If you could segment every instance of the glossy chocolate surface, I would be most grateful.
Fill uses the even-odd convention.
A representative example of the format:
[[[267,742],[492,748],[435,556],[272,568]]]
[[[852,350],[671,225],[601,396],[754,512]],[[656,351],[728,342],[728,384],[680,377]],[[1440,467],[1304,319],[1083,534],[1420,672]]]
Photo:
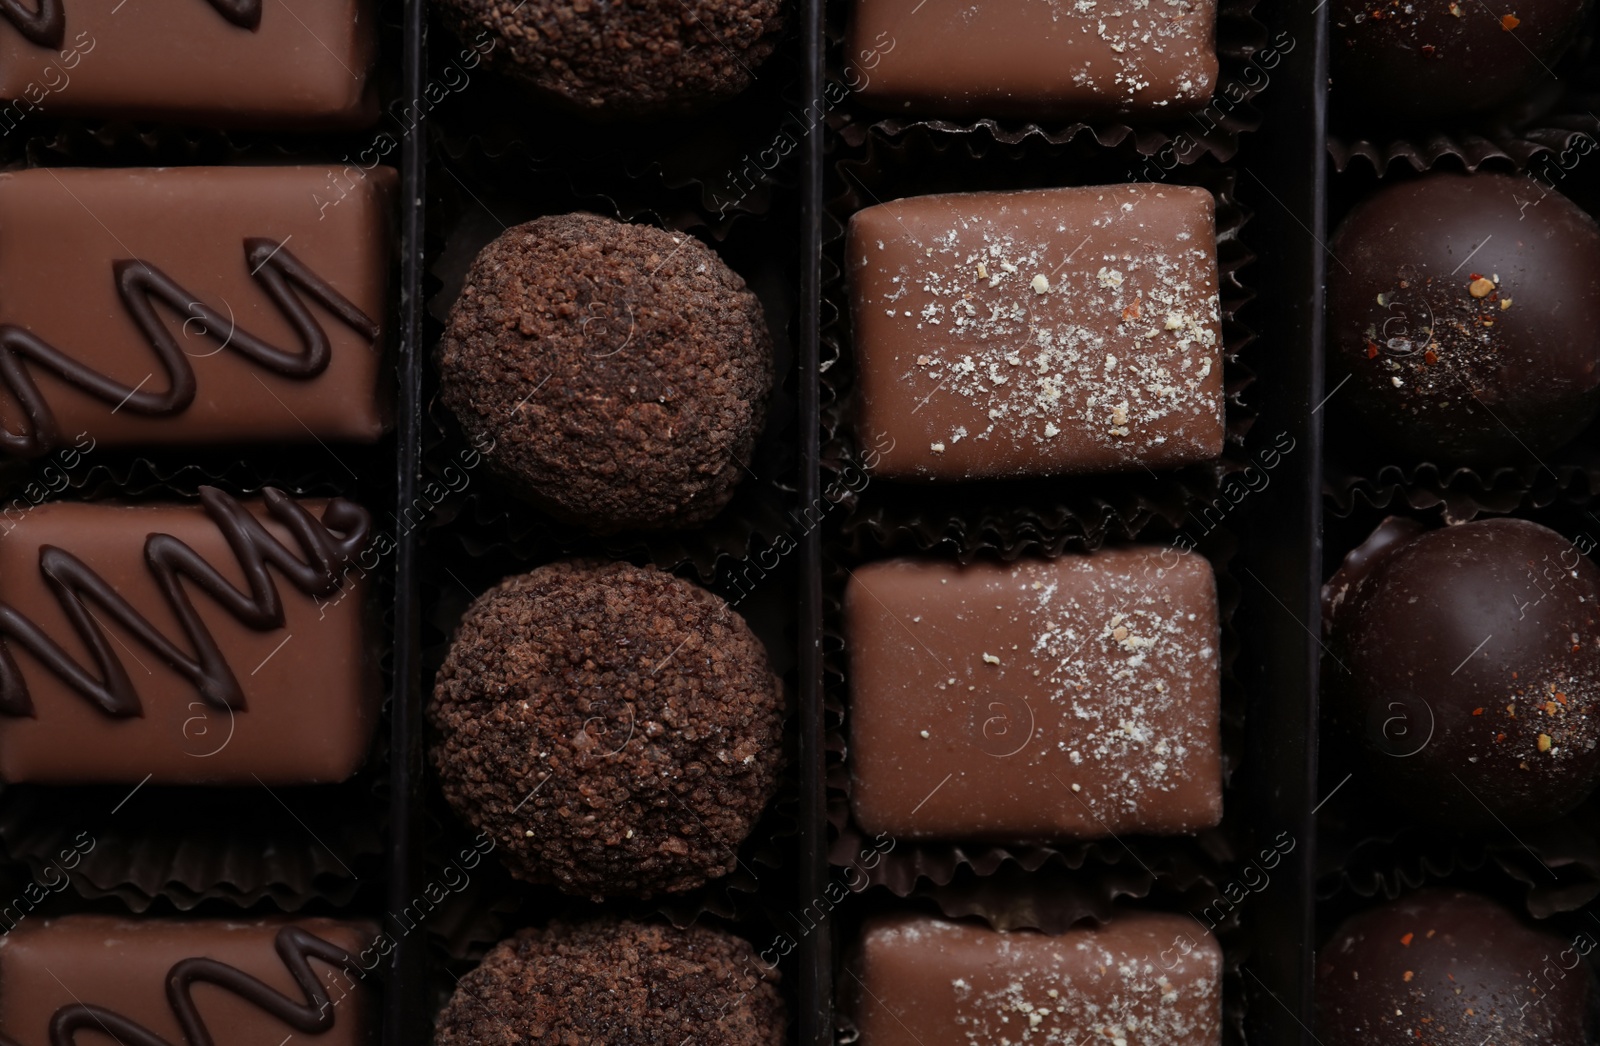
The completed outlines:
[[[328,440],[374,441],[387,420],[379,388],[390,257],[388,231],[395,172],[380,168],[341,195],[332,167],[28,170],[0,177],[0,436],[0,452],[34,457],[85,433],[100,446]]]
[[[854,1014],[862,1046],[994,1046],[1000,1044],[1160,1043],[1164,1046],[1218,1046],[1222,1040],[1222,951],[1217,941],[1186,915],[1122,910],[1103,926],[1078,927],[1056,937],[1029,930],[1002,932],[984,926],[912,914],[878,916],[865,925],[856,962],[841,983],[846,997],[855,996]]]
[[[893,113],[924,116],[1011,117],[1064,120],[1091,114],[1158,114],[1200,108],[1210,100],[1218,77],[1215,0],[1103,0],[1088,4],[1071,0],[1006,0],[976,4],[961,0],[854,0],[848,45],[846,82],[860,91],[863,101]]]
[[[52,919],[24,919],[0,940],[0,1033],[20,1046],[64,1046],[111,1037],[127,1046],[186,1043],[190,1046],[279,1046],[290,1037],[328,1046],[356,1046],[370,1041],[377,987],[369,982],[377,963],[372,926],[320,918],[287,920],[187,921],[78,915]]]
[[[341,781],[354,772],[364,757],[376,719],[376,663],[367,626],[366,578],[377,562],[367,554],[371,516],[346,499],[294,501],[269,488],[265,499],[240,502],[207,487],[201,506],[47,503],[9,519],[0,549],[0,776],[10,782],[122,782],[279,784]]]
[[[1532,820],[1548,820],[1578,805],[1600,781],[1600,571],[1576,545],[1552,530],[1526,520],[1494,518],[1423,532],[1387,525],[1359,552],[1353,569],[1328,586],[1331,619],[1323,703],[1332,725],[1357,741],[1364,756],[1362,775],[1390,804],[1436,822],[1494,831]]]
[[[1590,0],[1518,0],[1514,3],[1453,0],[1420,3],[1410,0],[1334,0],[1330,10],[1330,99],[1357,125],[1373,126],[1396,121],[1442,121],[1487,109],[1537,85],[1555,86],[1557,78],[1553,68],[1576,37]]]
[[[1012,841],[1100,838],[1123,833],[1184,833],[1216,824],[1222,813],[1218,603],[1210,564],[1198,555],[1180,556],[1175,549],[1129,548],[1079,556],[957,567],[936,561],[892,560],[856,568],[845,593],[846,642],[850,657],[849,756],[854,816],[867,833],[888,832],[893,838]]]
[[[1570,938],[1526,926],[1508,910],[1483,897],[1456,890],[1428,888],[1349,918],[1316,953],[1317,1040],[1327,1046],[1482,1046],[1485,1042],[1515,1046],[1578,1046],[1594,1040],[1585,1035],[1586,1012],[1594,999],[1593,978],[1583,957],[1595,949],[1596,935],[1587,929]]]
[[[1382,188],[1348,215],[1331,242],[1328,287],[1329,390],[1346,383],[1329,401],[1329,409],[1377,453],[1445,464],[1496,464],[1546,453],[1578,434],[1600,407],[1600,227],[1571,201],[1527,178],[1480,172],[1474,175],[1436,174]]]
[[[0,6],[0,127],[7,131],[35,117],[123,118],[231,127],[313,129],[362,126],[375,120],[378,110],[371,75],[377,56],[375,5],[369,0],[13,0]]]
[[[874,471],[891,478],[943,480],[1113,471],[1172,466],[1219,455],[1223,438],[1222,348],[1212,196],[1201,188],[1141,185],[925,196],[869,207],[851,217],[847,252],[862,439],[882,448]]]

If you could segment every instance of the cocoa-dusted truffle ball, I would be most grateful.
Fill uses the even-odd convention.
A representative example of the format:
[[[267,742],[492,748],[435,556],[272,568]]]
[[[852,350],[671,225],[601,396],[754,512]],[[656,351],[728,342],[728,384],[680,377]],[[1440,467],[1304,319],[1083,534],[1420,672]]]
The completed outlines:
[[[439,361],[442,398],[477,445],[493,444],[487,462],[517,493],[560,518],[602,533],[633,529],[690,527],[707,521],[726,505],[749,464],[762,425],[772,376],[772,348],[761,305],[739,276],[692,236],[585,214],[543,217],[509,229],[478,254],[451,314]]]
[[[599,118],[691,113],[744,90],[755,76],[755,70],[772,53],[783,23],[782,0],[595,0],[591,2],[551,0],[441,0],[461,39],[473,42],[479,51],[485,31],[494,45],[488,53],[489,63],[531,87],[537,94],[560,107]]]
[[[1386,454],[1454,464],[1503,464],[1511,459],[1543,454],[1574,437],[1600,410],[1600,227],[1572,202],[1526,178],[1484,173],[1468,175],[1442,173],[1385,187],[1357,206],[1343,222],[1330,245],[1328,288],[1329,389],[1345,384],[1328,402],[1354,432]]]
[[[1345,922],[1317,953],[1317,1039],[1325,1046],[1469,1046],[1584,1046],[1586,1020],[1595,987],[1583,955],[1594,945],[1528,927],[1502,907],[1482,897],[1456,890],[1428,889],[1356,915]]]
[[[1331,8],[1331,97],[1336,105],[1362,126],[1399,120],[1439,121],[1474,113],[1513,99],[1534,86],[1556,82],[1550,70],[1576,37],[1590,0],[1337,0]]]
[[[1389,803],[1427,820],[1486,830],[1559,816],[1580,803],[1600,781],[1600,571],[1571,541],[1541,525],[1518,519],[1494,519],[1423,532],[1415,524],[1390,521],[1351,558],[1325,591],[1331,615],[1324,693],[1326,710],[1347,736],[1356,737],[1365,757],[1364,779]]]
[[[504,580],[469,607],[436,681],[428,716],[440,734],[432,752],[445,797],[463,819],[491,835],[512,875],[581,895],[650,895],[693,888],[733,870],[737,851],[775,790],[782,726],[780,689],[761,644],[738,614],[716,595],[653,567],[573,561],[553,564]]]
[[[566,1046],[576,1043],[604,1043],[610,1046],[672,1046],[691,1041],[702,1046],[783,1046],[785,1024],[784,1007],[774,982],[747,942],[730,934],[699,926],[685,928],[607,920],[575,925],[555,923],[546,929],[527,929],[495,946],[476,969],[464,976],[437,1020],[434,1046]]]

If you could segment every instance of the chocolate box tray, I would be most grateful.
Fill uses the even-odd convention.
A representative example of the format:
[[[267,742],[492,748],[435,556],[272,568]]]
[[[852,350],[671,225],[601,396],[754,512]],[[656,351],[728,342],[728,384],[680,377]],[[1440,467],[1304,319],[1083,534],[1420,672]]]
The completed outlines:
[[[530,114],[436,20],[426,0],[388,0],[385,60],[392,73],[382,127],[361,134],[401,173],[394,435],[370,485],[391,495],[397,538],[387,566],[392,593],[386,755],[375,790],[388,805],[381,856],[348,911],[399,927],[384,973],[382,1044],[424,1046],[450,980],[510,929],[578,904],[520,888],[489,868],[458,899],[430,900],[427,932],[409,933],[404,915],[438,892],[438,872],[461,847],[460,829],[440,813],[422,714],[442,640],[465,603],[444,578],[464,571],[474,592],[502,573],[578,549],[678,565],[724,593],[754,586],[751,615],[790,691],[790,771],[742,878],[649,914],[681,922],[710,916],[779,946],[793,1044],[825,1046],[851,1038],[834,996],[855,926],[886,897],[838,890],[837,747],[829,622],[842,580],[833,551],[867,540],[939,543],[941,534],[893,519],[873,535],[839,490],[835,444],[838,315],[829,300],[848,166],[879,149],[957,150],[973,166],[1049,164],[1075,154],[1115,181],[1226,179],[1241,227],[1229,445],[1220,477],[1157,488],[1119,487],[1096,525],[1079,530],[1047,512],[983,535],[991,550],[1095,545],[1117,527],[1161,541],[1208,536],[1226,575],[1235,743],[1222,832],[1182,853],[1124,891],[1217,910],[1228,964],[1226,1042],[1313,1043],[1313,948],[1329,907],[1318,899],[1318,812],[1335,782],[1319,781],[1317,715],[1324,529],[1322,312],[1329,222],[1326,5],[1224,5],[1230,30],[1214,108],[1163,126],[1087,125],[1050,129],[968,125],[869,125],[828,63],[839,47],[826,0],[796,0],[769,75],[712,121],[682,121],[629,134]],[[761,465],[763,496],[740,507],[740,527],[683,543],[593,545],[479,492],[441,489],[437,464],[460,447],[435,402],[431,365],[452,283],[477,243],[529,215],[580,207],[694,232],[718,242],[757,288],[780,327],[778,411]],[[13,164],[39,166],[65,156],[131,164],[145,148],[207,160],[242,146],[211,135],[174,145],[163,133],[65,126],[49,137],[2,145]],[[969,903],[982,914],[1012,885],[1035,887],[1067,904],[1086,883],[1109,891],[1101,855],[980,854],[959,875],[1001,873]],[[781,566],[751,570],[754,553],[782,547]],[[922,908],[957,903],[935,889],[916,894]],[[108,486],[148,480],[134,463]],[[1265,873],[1256,855],[1277,854]]]

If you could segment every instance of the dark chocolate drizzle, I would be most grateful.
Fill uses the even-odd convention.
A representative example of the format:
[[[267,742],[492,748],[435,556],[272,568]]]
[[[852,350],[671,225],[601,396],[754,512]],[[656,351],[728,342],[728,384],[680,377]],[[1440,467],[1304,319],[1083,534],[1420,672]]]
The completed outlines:
[[[263,488],[267,511],[291,533],[305,560],[279,542],[240,502],[215,488],[201,487],[203,507],[226,538],[246,578],[247,591],[241,591],[185,543],[168,534],[150,534],[145,542],[144,558],[195,653],[191,655],[149,621],[98,574],[69,552],[47,544],[40,550],[40,571],[89,652],[95,672],[78,663],[35,623],[10,604],[0,601],[0,715],[32,717],[35,707],[8,642],[13,639],[58,677],[111,717],[141,716],[141,701],[118,654],[89,606],[91,602],[195,685],[202,698],[216,708],[245,710],[246,699],[233,671],[181,582],[187,579],[245,625],[260,632],[284,626],[282,597],[267,568],[272,565],[307,596],[323,596],[338,588],[342,568],[365,546],[371,523],[370,513],[352,501],[338,497],[327,504],[321,521],[279,489]]]
[[[176,963],[166,976],[167,1001],[182,1028],[187,1046],[216,1046],[216,1037],[201,1018],[193,997],[193,987],[201,982],[215,985],[305,1034],[318,1034],[330,1030],[335,1024],[334,1006],[326,988],[309,963],[314,958],[350,971],[357,964],[347,951],[295,925],[284,926],[276,936],[276,950],[304,997],[304,1002],[280,992],[234,966],[209,958],[189,958]],[[81,1029],[111,1035],[125,1046],[175,1046],[169,1041],[122,1014],[95,1005],[76,1003],[60,1008],[51,1019],[49,1035],[52,1046],[76,1046],[76,1036]]]
[[[0,324],[0,383],[16,398],[28,420],[31,432],[0,431],[0,450],[23,457],[45,455],[63,442],[56,417],[26,368],[29,361],[96,398],[130,412],[150,416],[179,415],[191,405],[196,393],[196,378],[188,357],[155,309],[158,301],[189,322],[199,322],[198,333],[274,373],[302,380],[316,377],[326,369],[332,352],[328,337],[299,294],[308,296],[369,341],[377,340],[380,326],[280,244],[264,238],[245,239],[245,260],[254,278],[295,329],[301,351],[283,350],[231,324],[228,317],[186,290],[159,269],[140,260],[122,260],[112,263],[119,297],[166,370],[168,388],[163,391],[125,385],[94,370],[16,324]]]
[[[62,0],[38,0],[37,8],[31,10],[25,6],[27,0],[0,0],[0,16],[11,22],[22,35],[33,44],[54,49],[62,47],[65,38],[66,19]],[[242,28],[253,31],[258,30],[262,14],[262,0],[208,0],[212,7],[227,21]]]
[[[65,15],[62,0],[38,0],[37,7],[31,10],[26,6],[27,0],[0,0],[0,15],[12,23],[27,40],[36,45],[53,49],[62,47],[65,37]]]
[[[262,13],[262,0],[208,0],[212,5],[225,19],[234,24],[253,31],[259,27]]]

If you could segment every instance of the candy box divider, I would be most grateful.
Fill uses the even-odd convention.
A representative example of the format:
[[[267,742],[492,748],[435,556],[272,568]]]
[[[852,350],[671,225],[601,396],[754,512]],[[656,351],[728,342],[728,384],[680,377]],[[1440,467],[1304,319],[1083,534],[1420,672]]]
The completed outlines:
[[[826,716],[823,674],[824,619],[822,529],[813,526],[803,537],[801,568],[799,659],[799,728],[801,838],[798,903],[822,896],[830,877],[828,854]],[[801,183],[801,227],[805,240],[801,274],[799,330],[796,349],[800,357],[800,425],[803,438],[799,504],[807,507],[821,503],[821,347],[823,280],[825,130],[819,128],[806,136]],[[801,1007],[799,1046],[831,1046],[834,1040],[833,955],[832,927],[825,920],[801,942],[799,998]],[[805,44],[803,81],[805,98],[823,98],[826,73],[825,0],[804,0]]]
[[[396,552],[396,603],[394,614],[390,781],[390,842],[387,911],[402,911],[412,898],[420,861],[415,830],[422,775],[419,592],[416,582],[418,531],[413,527],[400,535]],[[422,340],[426,150],[425,121],[401,142],[401,224],[402,274],[399,292],[401,320],[397,398],[396,517],[401,518],[416,496],[420,456]],[[423,1046],[430,1040],[426,1011],[424,939],[407,934],[402,938],[389,966],[380,1041],[386,1046]],[[423,98],[427,48],[425,0],[403,0],[404,44],[401,60],[404,98]],[[419,106],[419,122],[427,118]]]
[[[1244,548],[1235,568],[1244,587],[1236,622],[1242,645],[1234,669],[1249,694],[1245,761],[1231,793],[1252,803],[1246,820],[1256,834],[1239,861],[1284,831],[1298,842],[1271,873],[1271,882],[1246,901],[1246,1040],[1254,1044],[1308,1044],[1314,1041],[1312,1007],[1317,718],[1320,600],[1323,361],[1322,298],[1328,260],[1325,252],[1327,5],[1279,5],[1272,25],[1299,42],[1272,85],[1255,99],[1264,112],[1261,130],[1245,138],[1238,161],[1240,197],[1254,209],[1251,237],[1263,262],[1249,320],[1259,340],[1280,350],[1253,353],[1260,411],[1246,446],[1272,444],[1274,432],[1290,434],[1297,446],[1243,520]]]

